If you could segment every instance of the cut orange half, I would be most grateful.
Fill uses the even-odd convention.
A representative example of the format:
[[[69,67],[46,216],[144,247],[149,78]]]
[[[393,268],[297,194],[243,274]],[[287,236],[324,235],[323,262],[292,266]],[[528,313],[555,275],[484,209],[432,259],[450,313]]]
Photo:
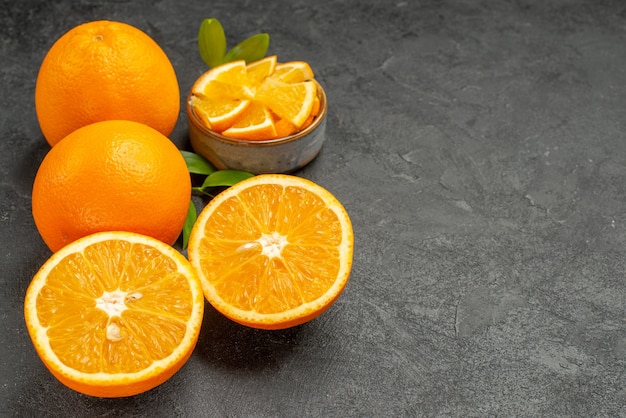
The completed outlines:
[[[198,217],[190,235],[188,255],[201,280],[206,299],[220,312],[232,320],[247,326],[265,329],[281,329],[301,324],[320,315],[337,299],[346,285],[351,271],[353,252],[353,231],[347,211],[330,192],[313,182],[292,175],[264,174],[240,182],[221,193],[208,203]]]
[[[34,277],[27,291],[24,304],[25,321],[37,353],[54,376],[67,386],[84,394],[101,397],[118,397],[134,395],[149,390],[164,382],[182,367],[193,351],[198,337],[203,315],[204,301],[200,282],[189,262],[175,249],[153,238],[128,232],[101,232],[82,238],[61,249],[48,259]]]

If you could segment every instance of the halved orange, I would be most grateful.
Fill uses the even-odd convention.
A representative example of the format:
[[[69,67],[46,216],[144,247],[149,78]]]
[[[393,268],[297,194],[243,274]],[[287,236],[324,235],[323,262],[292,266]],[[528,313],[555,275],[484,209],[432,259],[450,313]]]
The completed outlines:
[[[291,175],[275,174],[263,174],[242,181],[224,191],[209,202],[199,215],[190,235],[188,250],[189,260],[199,274],[206,299],[221,313],[232,320],[247,326],[265,329],[280,329],[298,325],[317,317],[333,304],[345,287],[351,271],[354,241],[350,218],[341,203],[326,189],[308,180]]]
[[[153,238],[129,232],[101,232],[80,239],[64,247],[49,258],[35,275],[27,291],[24,304],[25,322],[37,353],[53,375],[65,385],[84,394],[101,397],[118,397],[134,395],[149,390],[164,382],[183,366],[193,351],[199,334],[203,315],[204,301],[201,285],[197,275],[187,260],[176,249]]]

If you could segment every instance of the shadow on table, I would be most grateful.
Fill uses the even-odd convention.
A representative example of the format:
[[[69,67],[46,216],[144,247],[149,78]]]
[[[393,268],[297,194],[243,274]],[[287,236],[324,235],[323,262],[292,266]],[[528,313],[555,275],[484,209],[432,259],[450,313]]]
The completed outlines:
[[[306,324],[283,330],[275,330],[271,331],[256,329],[244,326],[230,320],[214,309],[210,304],[206,303],[204,319],[196,349],[201,355],[202,359],[214,366],[226,368],[252,371],[270,369],[277,366],[297,348],[302,338]]]

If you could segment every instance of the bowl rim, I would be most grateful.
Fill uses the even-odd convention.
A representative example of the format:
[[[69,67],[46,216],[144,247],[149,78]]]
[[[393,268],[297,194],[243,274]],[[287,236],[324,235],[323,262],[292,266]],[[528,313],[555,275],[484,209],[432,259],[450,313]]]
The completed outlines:
[[[246,146],[274,146],[295,141],[311,133],[324,122],[326,118],[328,105],[325,91],[321,84],[315,79],[313,79],[317,86],[317,93],[320,100],[320,112],[309,126],[302,130],[288,136],[278,138],[263,140],[253,140],[239,139],[225,136],[206,127],[200,120],[194,111],[191,103],[192,91],[190,90],[186,99],[186,110],[189,121],[205,135],[214,139],[231,145]]]

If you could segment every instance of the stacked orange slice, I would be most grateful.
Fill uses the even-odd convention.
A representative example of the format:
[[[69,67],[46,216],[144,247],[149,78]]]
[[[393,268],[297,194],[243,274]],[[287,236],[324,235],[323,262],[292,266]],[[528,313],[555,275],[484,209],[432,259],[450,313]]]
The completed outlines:
[[[277,57],[273,55],[249,64],[242,60],[227,63],[207,71],[195,82],[191,90],[190,106],[206,127],[225,136],[248,140],[266,140],[287,136],[301,130],[310,125],[320,110],[317,84],[310,66],[306,62],[298,61],[283,63],[277,63]]]

